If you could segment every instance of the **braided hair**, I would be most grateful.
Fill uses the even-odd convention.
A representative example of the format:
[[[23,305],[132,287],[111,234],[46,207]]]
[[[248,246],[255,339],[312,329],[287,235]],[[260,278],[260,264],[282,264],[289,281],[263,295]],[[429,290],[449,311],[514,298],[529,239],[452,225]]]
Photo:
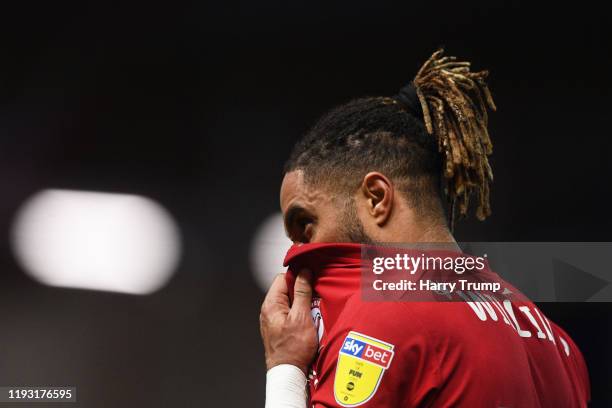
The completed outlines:
[[[487,108],[496,109],[486,82],[488,71],[470,72],[470,62],[457,61],[456,57],[444,56],[441,48],[428,59],[411,82],[394,97],[372,97],[356,99],[334,109],[322,117],[315,125],[295,146],[284,171],[303,170],[308,183],[325,183],[352,193],[368,171],[379,171],[391,178],[405,193],[413,207],[425,214],[443,210],[442,202],[446,203],[449,225],[453,229],[457,211],[461,217],[467,215],[472,195],[476,198],[476,216],[481,221],[491,214],[489,199],[493,176],[488,157],[492,152],[492,145],[487,128]]]

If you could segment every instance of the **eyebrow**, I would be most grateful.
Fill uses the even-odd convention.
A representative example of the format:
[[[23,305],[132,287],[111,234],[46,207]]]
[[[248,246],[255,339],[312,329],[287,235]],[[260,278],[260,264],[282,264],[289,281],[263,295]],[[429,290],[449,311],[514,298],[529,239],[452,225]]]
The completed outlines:
[[[300,212],[301,212],[306,210],[302,207],[298,205],[291,205],[287,210],[284,215],[284,221],[285,233],[291,240],[291,238],[289,234],[289,228],[292,224],[295,218]]]

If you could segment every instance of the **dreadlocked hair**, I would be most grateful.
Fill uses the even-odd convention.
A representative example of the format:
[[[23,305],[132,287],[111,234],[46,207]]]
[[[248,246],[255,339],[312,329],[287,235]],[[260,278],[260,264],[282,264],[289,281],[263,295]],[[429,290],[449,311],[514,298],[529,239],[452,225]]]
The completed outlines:
[[[457,61],[456,57],[444,56],[441,48],[433,53],[418,72],[414,79],[394,97],[372,97],[356,99],[334,109],[322,117],[308,133],[296,145],[285,167],[285,172],[303,169],[307,183],[325,183],[353,192],[368,171],[379,171],[391,178],[405,193],[410,203],[423,214],[445,212],[440,199],[446,202],[449,226],[453,229],[457,210],[460,217],[468,214],[471,195],[476,197],[476,216],[481,221],[491,214],[489,199],[493,174],[487,158],[492,152],[492,145],[487,128],[487,108],[496,109],[490,92],[486,84],[487,71],[471,72],[469,62]]]

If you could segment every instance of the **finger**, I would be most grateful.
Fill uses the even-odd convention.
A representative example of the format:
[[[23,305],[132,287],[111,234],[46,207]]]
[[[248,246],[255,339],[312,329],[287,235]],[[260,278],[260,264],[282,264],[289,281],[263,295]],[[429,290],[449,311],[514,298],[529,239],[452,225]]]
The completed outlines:
[[[294,313],[308,311],[306,312],[310,313],[312,298],[312,290],[311,281],[312,275],[310,271],[304,268],[298,275],[295,282],[294,289],[294,298],[291,310],[296,312]]]
[[[266,295],[264,302],[270,305],[274,304],[283,305],[289,308],[289,303],[288,290],[284,273],[279,273],[272,282],[271,286]]]

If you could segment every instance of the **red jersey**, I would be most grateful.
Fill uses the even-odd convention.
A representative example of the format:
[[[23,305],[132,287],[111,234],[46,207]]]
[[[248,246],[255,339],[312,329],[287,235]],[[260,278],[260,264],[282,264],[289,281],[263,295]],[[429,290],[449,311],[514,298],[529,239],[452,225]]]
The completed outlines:
[[[496,302],[372,302],[363,300],[360,291],[362,246],[358,244],[306,244],[290,248],[284,263],[288,268],[287,279],[291,294],[296,273],[305,268],[312,270],[314,293],[312,312],[319,334],[319,352],[312,366],[309,378],[310,404],[313,408],[332,407],[450,407],[585,407],[590,398],[588,374],[584,360],[578,348],[567,334],[551,321],[529,300]]]

